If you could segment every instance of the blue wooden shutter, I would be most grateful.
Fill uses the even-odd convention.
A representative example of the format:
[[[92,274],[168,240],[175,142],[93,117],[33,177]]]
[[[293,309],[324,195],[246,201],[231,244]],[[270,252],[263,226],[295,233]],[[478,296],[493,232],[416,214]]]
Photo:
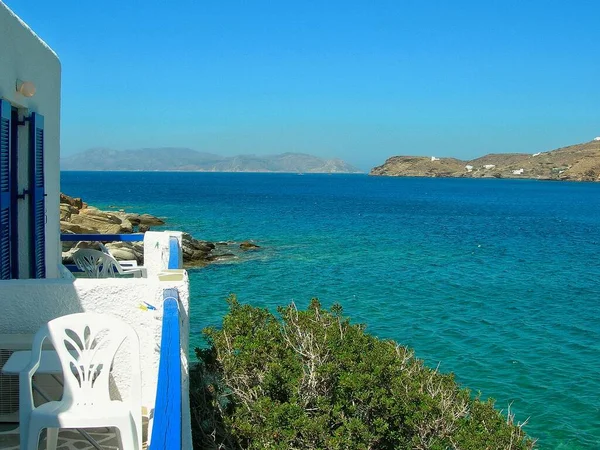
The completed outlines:
[[[31,208],[33,220],[31,229],[32,261],[31,263],[32,271],[31,275],[36,278],[44,278],[46,273],[45,266],[45,203],[44,150],[44,116],[33,112],[30,117],[30,134],[29,138],[30,150],[30,190]]]
[[[11,188],[12,184],[11,180],[10,161],[11,131],[11,107],[10,103],[4,100],[0,100],[0,279],[11,279],[11,216],[10,212],[11,198]]]

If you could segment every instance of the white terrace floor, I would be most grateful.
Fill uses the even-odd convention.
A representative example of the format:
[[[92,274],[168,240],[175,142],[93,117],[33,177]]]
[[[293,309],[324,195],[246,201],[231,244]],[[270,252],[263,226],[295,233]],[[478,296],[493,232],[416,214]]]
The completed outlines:
[[[94,447],[80,434],[74,430],[61,430],[59,433],[58,445],[57,450],[94,450]],[[85,429],[99,445],[104,450],[119,450],[116,432],[114,429],[100,428],[102,429]],[[19,450],[19,430],[16,424],[0,424],[0,450]],[[147,448],[146,441],[147,422],[143,424],[143,432],[144,448]],[[39,449],[45,449],[45,441],[43,433],[39,445]]]

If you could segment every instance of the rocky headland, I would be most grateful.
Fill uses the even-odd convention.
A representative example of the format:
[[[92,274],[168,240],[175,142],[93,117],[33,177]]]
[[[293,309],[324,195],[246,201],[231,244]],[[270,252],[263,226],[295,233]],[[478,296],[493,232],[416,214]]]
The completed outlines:
[[[596,139],[586,143],[569,146],[550,151],[531,154],[516,153],[490,154],[482,157],[467,161],[451,158],[445,158],[409,156],[396,156],[389,158],[383,165],[373,168],[369,175],[379,176],[424,177],[501,178],[580,181],[600,181],[600,139]]]
[[[161,218],[146,214],[129,213],[123,210],[113,211],[103,211],[86,203],[80,198],[71,197],[61,193],[60,198],[60,223],[61,233],[70,234],[125,234],[149,231],[151,227],[165,225],[165,221]],[[213,242],[196,239],[187,233],[183,233],[182,245],[184,268],[199,267],[218,261],[235,258],[242,252],[261,248],[251,241],[237,242]],[[139,264],[143,264],[143,242],[110,242],[105,245],[117,260],[136,260]],[[62,258],[64,264],[72,264],[72,254],[80,248],[100,248],[97,242],[79,241],[81,242],[62,242]]]

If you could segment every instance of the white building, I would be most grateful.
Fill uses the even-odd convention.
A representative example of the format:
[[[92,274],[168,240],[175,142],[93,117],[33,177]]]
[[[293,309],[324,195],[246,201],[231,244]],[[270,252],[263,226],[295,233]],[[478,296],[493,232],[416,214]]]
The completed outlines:
[[[432,162],[435,161],[440,161],[440,158],[434,157],[436,156],[431,156],[431,160]]]
[[[592,140],[596,141],[600,141],[600,136],[596,137]]]
[[[494,164],[488,164],[483,166],[485,170],[490,170],[496,167],[495,166]]]
[[[517,175],[522,175],[524,173],[524,169],[523,168],[519,168],[521,169],[512,170],[512,174]]]
[[[472,172],[473,168],[473,166],[471,165],[466,165],[465,168],[467,171],[468,172]]]
[[[34,32],[0,1],[0,134],[0,311],[0,367],[14,351],[31,345],[31,336],[48,320],[71,313],[91,311],[114,314],[134,327],[141,340],[142,386],[142,403],[149,420],[149,431],[162,420],[165,412],[154,407],[162,401],[180,400],[179,427],[172,421],[169,431],[176,448],[191,449],[191,442],[187,363],[189,324],[189,291],[187,273],[181,269],[181,233],[162,232],[144,234],[146,278],[114,278],[100,279],[61,277],[66,271],[61,262],[59,210],[60,176],[59,161],[61,66],[57,55]],[[159,369],[166,352],[161,350],[163,301],[167,295],[176,297],[180,331],[178,336],[180,367],[173,373],[180,386],[178,394],[165,399],[165,390],[158,387]],[[0,376],[0,423],[18,414],[18,383],[14,377]],[[114,391],[119,395],[131,381],[127,371],[118,371],[119,358],[115,363]],[[155,310],[139,307],[146,304],[154,305]],[[166,434],[166,430],[155,430],[157,434]]]
[[[10,259],[11,278],[57,277],[60,252],[59,231],[59,139],[61,66],[56,54],[0,2],[0,92],[2,154],[0,163],[2,194],[0,201],[1,220],[0,254],[3,264],[2,278],[6,278],[8,267],[5,262]],[[40,233],[46,220],[45,234]],[[17,91],[17,87],[22,89],[22,93]]]

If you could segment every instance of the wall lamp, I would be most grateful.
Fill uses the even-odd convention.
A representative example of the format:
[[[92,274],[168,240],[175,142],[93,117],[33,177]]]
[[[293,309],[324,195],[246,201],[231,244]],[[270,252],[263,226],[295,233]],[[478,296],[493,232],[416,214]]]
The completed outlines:
[[[34,82],[18,80],[17,78],[16,85],[16,91],[25,97],[32,97],[34,96],[36,92],[36,86],[32,83]]]

